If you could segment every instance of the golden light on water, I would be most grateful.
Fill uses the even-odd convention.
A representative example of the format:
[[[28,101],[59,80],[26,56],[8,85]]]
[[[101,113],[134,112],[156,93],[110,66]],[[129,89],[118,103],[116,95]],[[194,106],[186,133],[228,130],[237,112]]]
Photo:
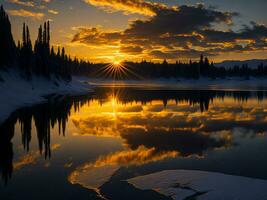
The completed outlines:
[[[117,115],[117,108],[118,102],[115,96],[111,98],[112,113],[112,114],[115,119]]]

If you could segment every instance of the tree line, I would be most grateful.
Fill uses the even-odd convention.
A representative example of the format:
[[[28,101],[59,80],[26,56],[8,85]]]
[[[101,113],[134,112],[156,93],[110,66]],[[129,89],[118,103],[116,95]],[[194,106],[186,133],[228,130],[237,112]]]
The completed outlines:
[[[53,75],[58,78],[62,78],[66,81],[71,81],[71,67],[74,63],[74,60],[69,57],[65,52],[64,46],[63,48],[58,47],[57,51],[55,51],[54,47],[50,45],[50,22],[48,21],[39,27],[38,36],[33,46],[32,43],[29,28],[25,23],[23,24],[22,37],[22,41],[18,41],[18,44],[16,45],[13,38],[11,30],[11,26],[9,18],[4,9],[2,5],[0,8],[0,69],[7,69],[11,67],[18,67],[22,75],[24,75],[27,79],[31,79],[33,74],[49,78]]]
[[[38,36],[33,46],[32,43],[29,28],[26,24],[23,25],[22,36],[22,42],[19,41],[17,46],[15,43],[11,31],[11,25],[8,16],[4,10],[3,6],[1,6],[0,11],[0,69],[4,69],[13,66],[18,66],[22,73],[26,78],[30,79],[33,74],[50,78],[51,75],[61,78],[67,81],[71,81],[71,75],[78,75],[87,76],[93,78],[104,78],[109,77],[109,74],[101,72],[107,72],[106,67],[111,64],[107,63],[102,63],[94,64],[87,61],[77,59],[76,57],[73,59],[65,53],[65,49],[58,47],[56,50],[50,43],[50,22],[48,21],[44,23],[44,25],[39,27]],[[161,63],[156,63],[144,61],[140,62],[125,62],[121,64],[125,66],[126,70],[123,76],[115,77],[116,78],[124,79],[153,78],[183,78],[198,79],[201,77],[217,78],[236,77],[242,77],[248,79],[252,76],[255,77],[260,77],[267,76],[267,66],[260,64],[257,68],[253,69],[247,65],[235,66],[231,68],[219,67],[215,67],[212,61],[211,63],[208,58],[201,55],[199,61],[190,61],[189,63],[185,63],[177,61],[176,63],[169,63],[165,60]],[[115,78],[111,76],[110,78]]]
[[[264,66],[263,63],[259,64],[257,68],[250,68],[246,63],[241,66],[236,65],[230,68],[220,67],[216,67],[213,62],[210,62],[208,58],[201,55],[199,61],[190,61],[186,63],[178,61],[175,63],[169,63],[165,60],[161,63],[155,63],[146,61],[138,62],[123,62],[122,65],[127,69],[122,77],[120,76],[114,78],[122,79],[157,78],[175,78],[198,79],[201,77],[207,77],[213,79],[219,78],[236,77],[240,77],[245,79],[249,79],[251,77],[267,77],[267,66]],[[76,60],[71,70],[72,74],[79,75],[85,75],[92,78],[113,78],[112,74],[104,73],[107,71],[106,69],[109,63],[102,63],[94,64]]]
[[[206,77],[214,79],[218,78],[237,77],[241,77],[245,79],[249,79],[251,77],[263,77],[267,76],[267,66],[264,66],[262,62],[257,68],[250,68],[246,63],[241,66],[236,65],[230,68],[220,67],[216,67],[213,62],[210,62],[208,58],[201,55],[199,61],[189,61],[189,63],[185,63],[177,61],[176,63],[169,63],[165,60],[161,63],[156,63],[144,61],[140,63],[124,63],[128,66],[133,66],[132,69],[136,69],[137,74],[141,74],[146,78],[181,78],[198,79],[201,77]]]

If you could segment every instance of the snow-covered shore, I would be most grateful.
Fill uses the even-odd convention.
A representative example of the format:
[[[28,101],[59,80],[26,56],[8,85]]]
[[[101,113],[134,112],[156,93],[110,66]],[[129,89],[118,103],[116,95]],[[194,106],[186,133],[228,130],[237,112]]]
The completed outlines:
[[[63,94],[76,95],[86,93],[92,91],[92,87],[99,86],[131,87],[142,87],[154,89],[171,89],[178,90],[182,89],[213,90],[254,90],[262,90],[267,91],[267,79],[260,79],[252,78],[249,80],[245,80],[241,78],[223,79],[219,79],[213,80],[205,78],[202,78],[198,80],[178,79],[163,79],[141,80],[135,80],[117,81],[102,79],[92,79],[85,77],[75,77],[74,75],[72,82],[68,83],[64,81],[52,77],[51,80],[44,78],[34,76],[31,81],[27,81],[20,76],[18,71],[12,69],[7,72],[5,71],[0,71],[0,124],[11,115],[10,114],[19,108],[43,102],[45,100],[44,96],[51,94]],[[4,82],[1,81],[2,78]]]
[[[75,95],[84,94],[92,91],[90,84],[85,84],[81,81],[80,77],[73,77],[72,81],[68,83],[62,80],[57,79],[52,77],[50,80],[40,77],[33,76],[32,80],[28,81],[22,78],[16,70],[10,70],[8,71],[0,71],[0,77],[5,81],[0,81],[0,124],[4,122],[14,111],[22,107],[28,106],[44,102],[45,100],[44,96],[51,94],[62,94]]]
[[[143,176],[136,177],[128,180],[128,182],[132,184],[136,187],[144,190],[151,189],[163,194],[171,197],[175,200],[193,199],[204,200],[235,200],[239,199],[246,200],[267,200],[267,180],[262,180],[237,176],[227,175],[219,173],[199,171],[183,170],[170,170],[168,171],[163,171]]]

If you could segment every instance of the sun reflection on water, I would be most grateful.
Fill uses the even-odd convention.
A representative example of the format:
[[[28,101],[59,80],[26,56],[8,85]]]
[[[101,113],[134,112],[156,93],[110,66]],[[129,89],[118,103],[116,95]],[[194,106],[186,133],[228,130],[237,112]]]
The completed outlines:
[[[252,96],[243,100],[237,96],[226,95],[221,98],[215,95],[211,96],[209,91],[207,100],[200,92],[198,99],[194,92],[191,96],[183,91],[177,94],[183,94],[182,98],[173,91],[167,92],[154,92],[139,89],[129,89],[112,87],[107,90],[100,88],[96,93],[77,104],[70,105],[66,108],[59,104],[55,107],[54,103],[44,109],[54,111],[60,109],[67,114],[65,118],[66,132],[64,139],[59,135],[55,134],[59,128],[54,121],[55,117],[60,112],[52,113],[48,116],[51,121],[51,140],[49,132],[43,132],[48,134],[44,139],[45,148],[50,152],[56,148],[51,144],[59,144],[61,149],[65,149],[68,154],[71,148],[64,141],[70,141],[75,149],[80,149],[84,145],[85,159],[76,166],[77,160],[67,160],[64,167],[69,166],[73,169],[68,179],[72,183],[78,183],[90,188],[98,187],[110,178],[115,171],[122,167],[133,167],[146,165],[155,162],[159,163],[169,159],[179,159],[184,160],[194,158],[206,160],[210,152],[228,151],[235,148],[239,145],[241,138],[248,140],[253,138],[266,137],[267,102]],[[35,153],[23,154],[14,163],[14,170],[19,170],[28,165],[33,165],[40,161],[38,151]],[[88,143],[92,141],[91,145],[97,143],[92,149],[96,151],[111,147],[105,152],[92,159],[87,159]],[[33,127],[34,132],[38,139],[44,136],[39,132],[43,129],[38,122],[39,109],[34,111],[39,129]],[[76,155],[80,156],[83,152],[75,150]],[[21,131],[21,127],[17,126],[17,132]],[[208,105],[201,109],[201,104]],[[26,116],[24,124],[28,121]],[[50,125],[48,120],[48,129]],[[59,121],[63,120],[62,116]]]
[[[158,100],[154,100],[149,103],[137,102],[123,103],[120,99],[121,94],[112,91],[108,97],[106,102],[100,105],[98,104],[90,105],[90,109],[94,109],[96,115],[87,117],[82,119],[78,115],[73,119],[82,136],[94,135],[100,137],[112,137],[122,139],[125,149],[102,156],[92,162],[85,163],[74,170],[68,177],[69,181],[73,184],[79,183],[88,188],[98,188],[105,182],[121,167],[139,166],[155,162],[160,162],[167,159],[173,159],[176,157],[187,159],[193,157],[204,160],[208,151],[223,151],[232,148],[236,145],[236,127],[246,128],[250,127],[255,134],[261,135],[267,116],[266,108],[267,106],[266,102],[260,103],[252,99],[242,103],[236,101],[232,98],[224,98],[224,105],[219,98],[214,99],[208,110],[201,112],[198,105],[191,105],[186,101],[177,102],[173,100],[168,100],[167,105]],[[266,117],[259,119],[255,120],[258,115]],[[94,128],[99,127],[99,129]]]

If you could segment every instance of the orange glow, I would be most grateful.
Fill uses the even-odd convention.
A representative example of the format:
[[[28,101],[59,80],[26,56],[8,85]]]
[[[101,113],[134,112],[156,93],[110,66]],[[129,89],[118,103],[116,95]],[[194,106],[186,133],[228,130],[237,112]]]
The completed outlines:
[[[105,76],[103,77],[114,79],[123,79],[128,78],[131,76],[141,78],[138,74],[134,73],[130,68],[130,66],[127,66],[123,61],[115,60],[109,64],[105,66],[99,70],[100,75]]]
[[[68,180],[73,184],[80,184],[87,188],[96,189],[109,179],[120,167],[138,166],[171,158],[178,157],[187,157],[194,156],[200,159],[206,156],[205,151],[201,152],[190,152],[187,154],[186,149],[178,146],[172,149],[166,149],[158,147],[157,143],[152,145],[146,145],[148,140],[143,140],[139,139],[140,143],[135,143],[141,135],[152,135],[158,132],[165,134],[171,134],[186,131],[192,135],[200,133],[202,137],[215,138],[219,141],[225,141],[223,145],[209,148],[218,151],[232,147],[234,138],[231,124],[235,123],[242,126],[243,123],[253,123],[258,112],[266,112],[267,102],[260,102],[256,99],[250,99],[244,102],[239,102],[229,97],[225,97],[222,105],[222,99],[215,98],[207,111],[201,112],[198,104],[192,105],[186,101],[177,102],[170,99],[165,107],[161,100],[154,100],[148,103],[137,101],[125,103],[122,100],[123,93],[107,93],[106,99],[100,103],[94,100],[87,106],[82,107],[78,113],[71,116],[78,135],[83,136],[112,137],[120,140],[124,147],[122,150],[98,157],[95,161],[85,163],[70,173]],[[133,143],[127,139],[127,135],[135,138]],[[267,118],[263,118],[261,123],[266,123]],[[164,140],[159,142],[163,144]],[[133,149],[132,145],[137,147]],[[261,135],[262,131],[257,134]]]
[[[113,63],[114,67],[120,67],[121,63],[121,61],[114,61]]]
[[[116,79],[119,78],[124,78],[122,77],[127,76],[127,70],[123,63],[120,61],[114,61],[114,62],[109,64],[104,67],[103,71],[104,75],[109,77],[110,78]]]
[[[101,157],[94,162],[90,163],[86,163],[79,167],[74,170],[68,177],[69,182],[72,184],[80,184],[87,188],[96,189],[109,179],[116,170],[123,166],[137,166],[166,159],[169,158],[173,158],[177,156],[178,152],[173,151],[165,152],[157,152],[154,147],[149,149],[141,145],[138,149],[134,150],[130,150],[122,151],[110,154],[106,156]]]

